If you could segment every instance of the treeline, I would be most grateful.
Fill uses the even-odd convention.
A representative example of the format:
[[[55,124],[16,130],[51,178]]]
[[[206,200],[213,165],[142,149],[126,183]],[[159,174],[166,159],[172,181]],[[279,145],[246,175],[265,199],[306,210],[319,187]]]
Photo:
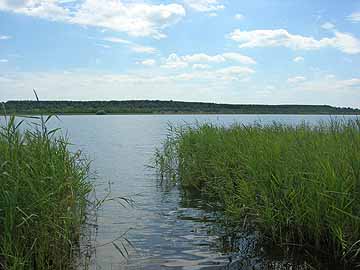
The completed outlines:
[[[223,104],[195,102],[167,101],[151,100],[132,100],[128,101],[9,101],[3,104],[8,114],[92,114],[163,114],[176,113],[181,114],[194,113],[199,114],[203,113],[218,114],[220,113],[225,114],[360,114],[360,109],[334,107],[326,105],[245,105]]]

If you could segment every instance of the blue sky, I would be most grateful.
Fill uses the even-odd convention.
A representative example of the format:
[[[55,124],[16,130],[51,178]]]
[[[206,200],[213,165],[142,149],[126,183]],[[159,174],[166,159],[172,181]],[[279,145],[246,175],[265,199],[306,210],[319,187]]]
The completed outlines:
[[[0,100],[33,99],[32,88],[36,89],[43,100],[105,100],[150,99],[237,103],[285,104],[325,104],[360,108],[360,0],[329,1],[314,1],[256,0],[248,1],[226,0],[64,0],[0,0]]]

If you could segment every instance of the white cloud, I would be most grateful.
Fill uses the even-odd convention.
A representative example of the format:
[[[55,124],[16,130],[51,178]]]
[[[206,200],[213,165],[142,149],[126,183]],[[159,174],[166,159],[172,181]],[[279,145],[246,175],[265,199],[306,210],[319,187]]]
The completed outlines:
[[[341,87],[348,88],[346,87],[355,88],[359,90],[360,90],[360,78],[351,78],[353,79],[344,80],[340,81],[340,90],[341,88]]]
[[[253,71],[245,70],[241,69],[223,70],[219,69],[203,70],[194,70],[174,74],[173,70],[169,73],[165,70],[158,70],[154,68],[141,69],[133,73],[111,73],[78,71],[54,72],[23,72],[3,73],[0,77],[0,100],[29,99],[34,98],[31,89],[35,88],[43,100],[118,100],[150,99],[221,102],[226,103],[238,103],[287,104],[328,104],[338,106],[351,106],[360,108],[360,78],[353,77],[341,79],[331,77],[327,79],[320,77],[315,79],[303,81],[296,84],[283,84],[283,80],[271,82],[270,86],[254,80],[249,80]]]
[[[331,39],[331,46],[338,49],[343,52],[349,54],[356,54],[360,53],[360,40],[350,34],[341,32],[335,31],[335,37]]]
[[[143,53],[152,54],[156,52],[157,51],[156,49],[152,47],[146,46],[135,44],[129,48],[131,49],[131,50],[138,53]]]
[[[177,54],[173,53],[171,54],[170,54],[161,67],[171,69],[184,68],[188,66],[188,63],[186,62],[180,57]]]
[[[355,54],[360,53],[360,40],[348,33],[343,33],[338,31],[334,31],[335,36],[318,40],[312,37],[306,37],[306,36],[290,34],[286,29],[264,30],[242,31],[240,29],[236,29],[228,35],[228,38],[239,43],[240,48],[270,47],[286,47],[295,50],[317,50],[321,48],[328,47],[335,48],[347,54]]]
[[[302,82],[303,82],[307,79],[303,76],[296,76],[294,77],[288,78],[287,82],[290,83],[294,84]]]
[[[0,35],[0,40],[8,40],[12,38],[11,36],[4,35]]]
[[[300,56],[298,56],[294,58],[293,61],[297,63],[302,62],[304,61],[304,57]]]
[[[265,47],[270,47],[283,46],[288,47],[294,49],[313,49],[321,47],[321,43],[313,38],[306,37],[299,35],[291,35],[288,31],[283,29],[267,30],[242,31],[239,29],[237,29],[230,33],[229,38],[235,41],[240,43],[239,47],[242,48]]]
[[[8,61],[8,59],[0,59],[0,63],[7,63]]]
[[[321,26],[323,29],[330,30],[335,28],[335,25],[329,22],[327,22],[321,25]]]
[[[244,19],[244,15],[242,14],[237,14],[233,17],[237,20],[243,20]]]
[[[244,60],[242,55],[234,53],[227,53],[220,55],[208,55],[204,53],[200,53],[191,55],[179,56],[173,52],[163,63],[162,68],[173,69],[180,69],[189,67],[191,63],[192,71],[174,75],[173,79],[185,81],[198,80],[207,82],[216,80],[224,82],[247,80],[255,71],[249,67],[233,65],[225,67],[212,67],[207,63],[212,63],[216,64],[221,63],[225,63],[227,60],[237,62],[255,63],[254,61],[250,61],[245,56]]]
[[[63,21],[70,20],[70,10],[62,6],[60,2],[56,0],[0,0],[0,10],[9,11],[26,15],[31,16],[37,17],[54,21]]]
[[[132,44],[132,42],[127,40],[115,37],[106,37],[102,39],[105,41],[111,42],[113,43],[128,44]]]
[[[240,63],[249,65],[252,64],[256,64],[256,61],[252,58],[238,53],[234,53],[228,52],[230,53],[223,53],[222,56],[226,59],[233,61],[236,61]]]
[[[211,66],[207,64],[193,64],[192,67],[194,69],[209,69]]]
[[[250,57],[238,53],[230,52],[214,55],[210,55],[203,53],[192,54],[192,55],[179,56],[176,54],[171,54],[165,61],[163,67],[170,68],[181,68],[188,67],[188,63],[199,63],[197,64],[206,63],[224,63],[230,61],[240,63],[245,65],[249,65],[256,64],[256,61]]]
[[[194,63],[195,62],[217,62],[217,63],[226,61],[222,55],[213,55],[215,56],[208,55],[204,53],[197,53],[199,54],[188,55],[182,56],[183,61]]]
[[[157,62],[153,59],[148,59],[141,61],[141,64],[147,66],[154,66],[156,63]]]
[[[233,66],[225,68],[224,68],[217,71],[215,72],[223,76],[222,79],[227,80],[237,80],[254,73],[256,72],[252,69],[247,67],[237,66]]]
[[[351,14],[346,18],[349,20],[355,23],[356,23],[360,22],[360,12],[355,12]]]
[[[205,70],[199,71],[189,72],[178,74],[172,77],[173,79],[183,81],[187,81],[198,80],[208,82],[220,81],[225,83],[235,81],[244,81],[249,79],[249,76],[256,72],[252,69],[247,67],[237,66],[232,66],[230,67],[223,68],[212,70]]]
[[[174,74],[158,73],[153,69],[146,69],[142,72],[130,73],[108,73],[73,71],[61,72],[18,72],[6,74],[0,76],[0,88],[5,90],[0,92],[0,100],[31,98],[31,93],[28,89],[36,88],[43,99],[50,99],[63,100],[65,99],[82,100],[90,98],[94,100],[117,99],[184,99],[184,93],[187,93],[185,98],[188,100],[210,100],[219,95],[223,96],[218,91],[229,91],[229,87],[232,87],[232,83],[236,84],[244,82],[249,74],[254,73],[251,69],[240,67],[234,67],[230,69],[223,69],[207,71],[196,71]],[[212,90],[206,97],[201,89]]]
[[[312,80],[299,80],[298,84],[294,84],[293,87],[302,91],[315,92],[326,92],[329,96],[334,92],[341,92],[345,93],[349,91],[356,90],[360,90],[360,78],[342,79],[337,79],[334,75],[330,74],[320,78]]]
[[[106,37],[101,40],[113,43],[122,44],[127,46],[128,48],[137,53],[146,53],[151,54],[156,52],[157,51],[156,48],[150,47],[151,46],[146,46],[134,43],[134,42],[127,40],[115,37]]]
[[[223,10],[225,7],[224,5],[220,4],[221,0],[185,0],[185,3],[191,8],[197,11],[202,12],[210,12],[219,10]]]
[[[15,8],[19,7],[20,8],[27,4],[28,0],[4,0],[0,1],[0,8]]]
[[[124,32],[132,36],[151,36],[155,38],[162,38],[166,36],[162,31],[171,25],[175,24],[185,16],[186,12],[182,5],[176,4],[159,4],[159,5],[143,3],[137,3],[120,0],[85,0],[73,6],[70,10],[65,3],[58,0],[0,0],[0,10],[8,11],[12,12],[41,18],[54,21],[60,21],[68,23],[105,28],[120,32]]]

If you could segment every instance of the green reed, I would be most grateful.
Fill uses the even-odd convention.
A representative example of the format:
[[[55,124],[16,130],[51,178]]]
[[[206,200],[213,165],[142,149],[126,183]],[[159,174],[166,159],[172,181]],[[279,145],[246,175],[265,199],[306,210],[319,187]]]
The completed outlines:
[[[219,127],[209,124],[173,129],[162,149],[156,153],[156,163],[163,177],[177,179],[185,192],[197,190],[210,201],[217,203],[225,215],[241,225],[246,222],[262,232],[280,246],[287,247],[296,245],[325,253],[330,257],[343,262],[359,262],[360,252],[360,119],[354,120],[334,120],[327,122],[322,122],[315,126],[311,126],[304,123],[296,126],[291,126],[275,123],[268,125],[235,125],[229,128]]]
[[[8,117],[0,127],[0,269],[13,270],[44,269],[75,269],[79,258],[79,243],[81,235],[81,226],[85,221],[88,195],[94,189],[88,180],[88,164],[79,152],[71,153],[68,148],[69,144],[66,138],[56,135],[56,130],[50,130],[46,129],[46,123],[50,118],[45,119],[41,116],[40,123],[26,129],[20,127],[21,122],[17,124],[14,117]]]

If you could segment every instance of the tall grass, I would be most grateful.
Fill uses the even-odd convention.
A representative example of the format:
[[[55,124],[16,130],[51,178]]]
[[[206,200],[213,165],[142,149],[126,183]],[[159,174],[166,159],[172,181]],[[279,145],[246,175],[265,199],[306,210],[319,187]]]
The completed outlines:
[[[51,118],[41,118],[41,122],[30,128],[21,130],[14,117],[6,118],[6,123],[1,125],[0,130],[0,269],[13,270],[44,269],[75,269],[77,260],[81,226],[84,222],[88,195],[92,190],[92,186],[87,179],[88,173],[88,163],[83,160],[80,153],[71,153],[68,149],[69,144],[66,139],[60,136],[54,136],[56,130],[50,130],[46,129],[46,122]]]
[[[334,258],[339,261],[357,263],[360,257],[360,119],[347,121],[343,120],[323,122],[315,126],[305,124],[290,126],[277,123],[264,126],[259,124],[249,125],[237,125],[227,128],[205,124],[194,127],[185,127],[174,130],[165,143],[162,150],[157,152],[156,161],[162,175],[173,178],[175,174],[184,192],[198,191],[209,200],[217,203],[226,215],[241,225],[246,221],[281,246],[296,245],[325,253],[328,258]]]

